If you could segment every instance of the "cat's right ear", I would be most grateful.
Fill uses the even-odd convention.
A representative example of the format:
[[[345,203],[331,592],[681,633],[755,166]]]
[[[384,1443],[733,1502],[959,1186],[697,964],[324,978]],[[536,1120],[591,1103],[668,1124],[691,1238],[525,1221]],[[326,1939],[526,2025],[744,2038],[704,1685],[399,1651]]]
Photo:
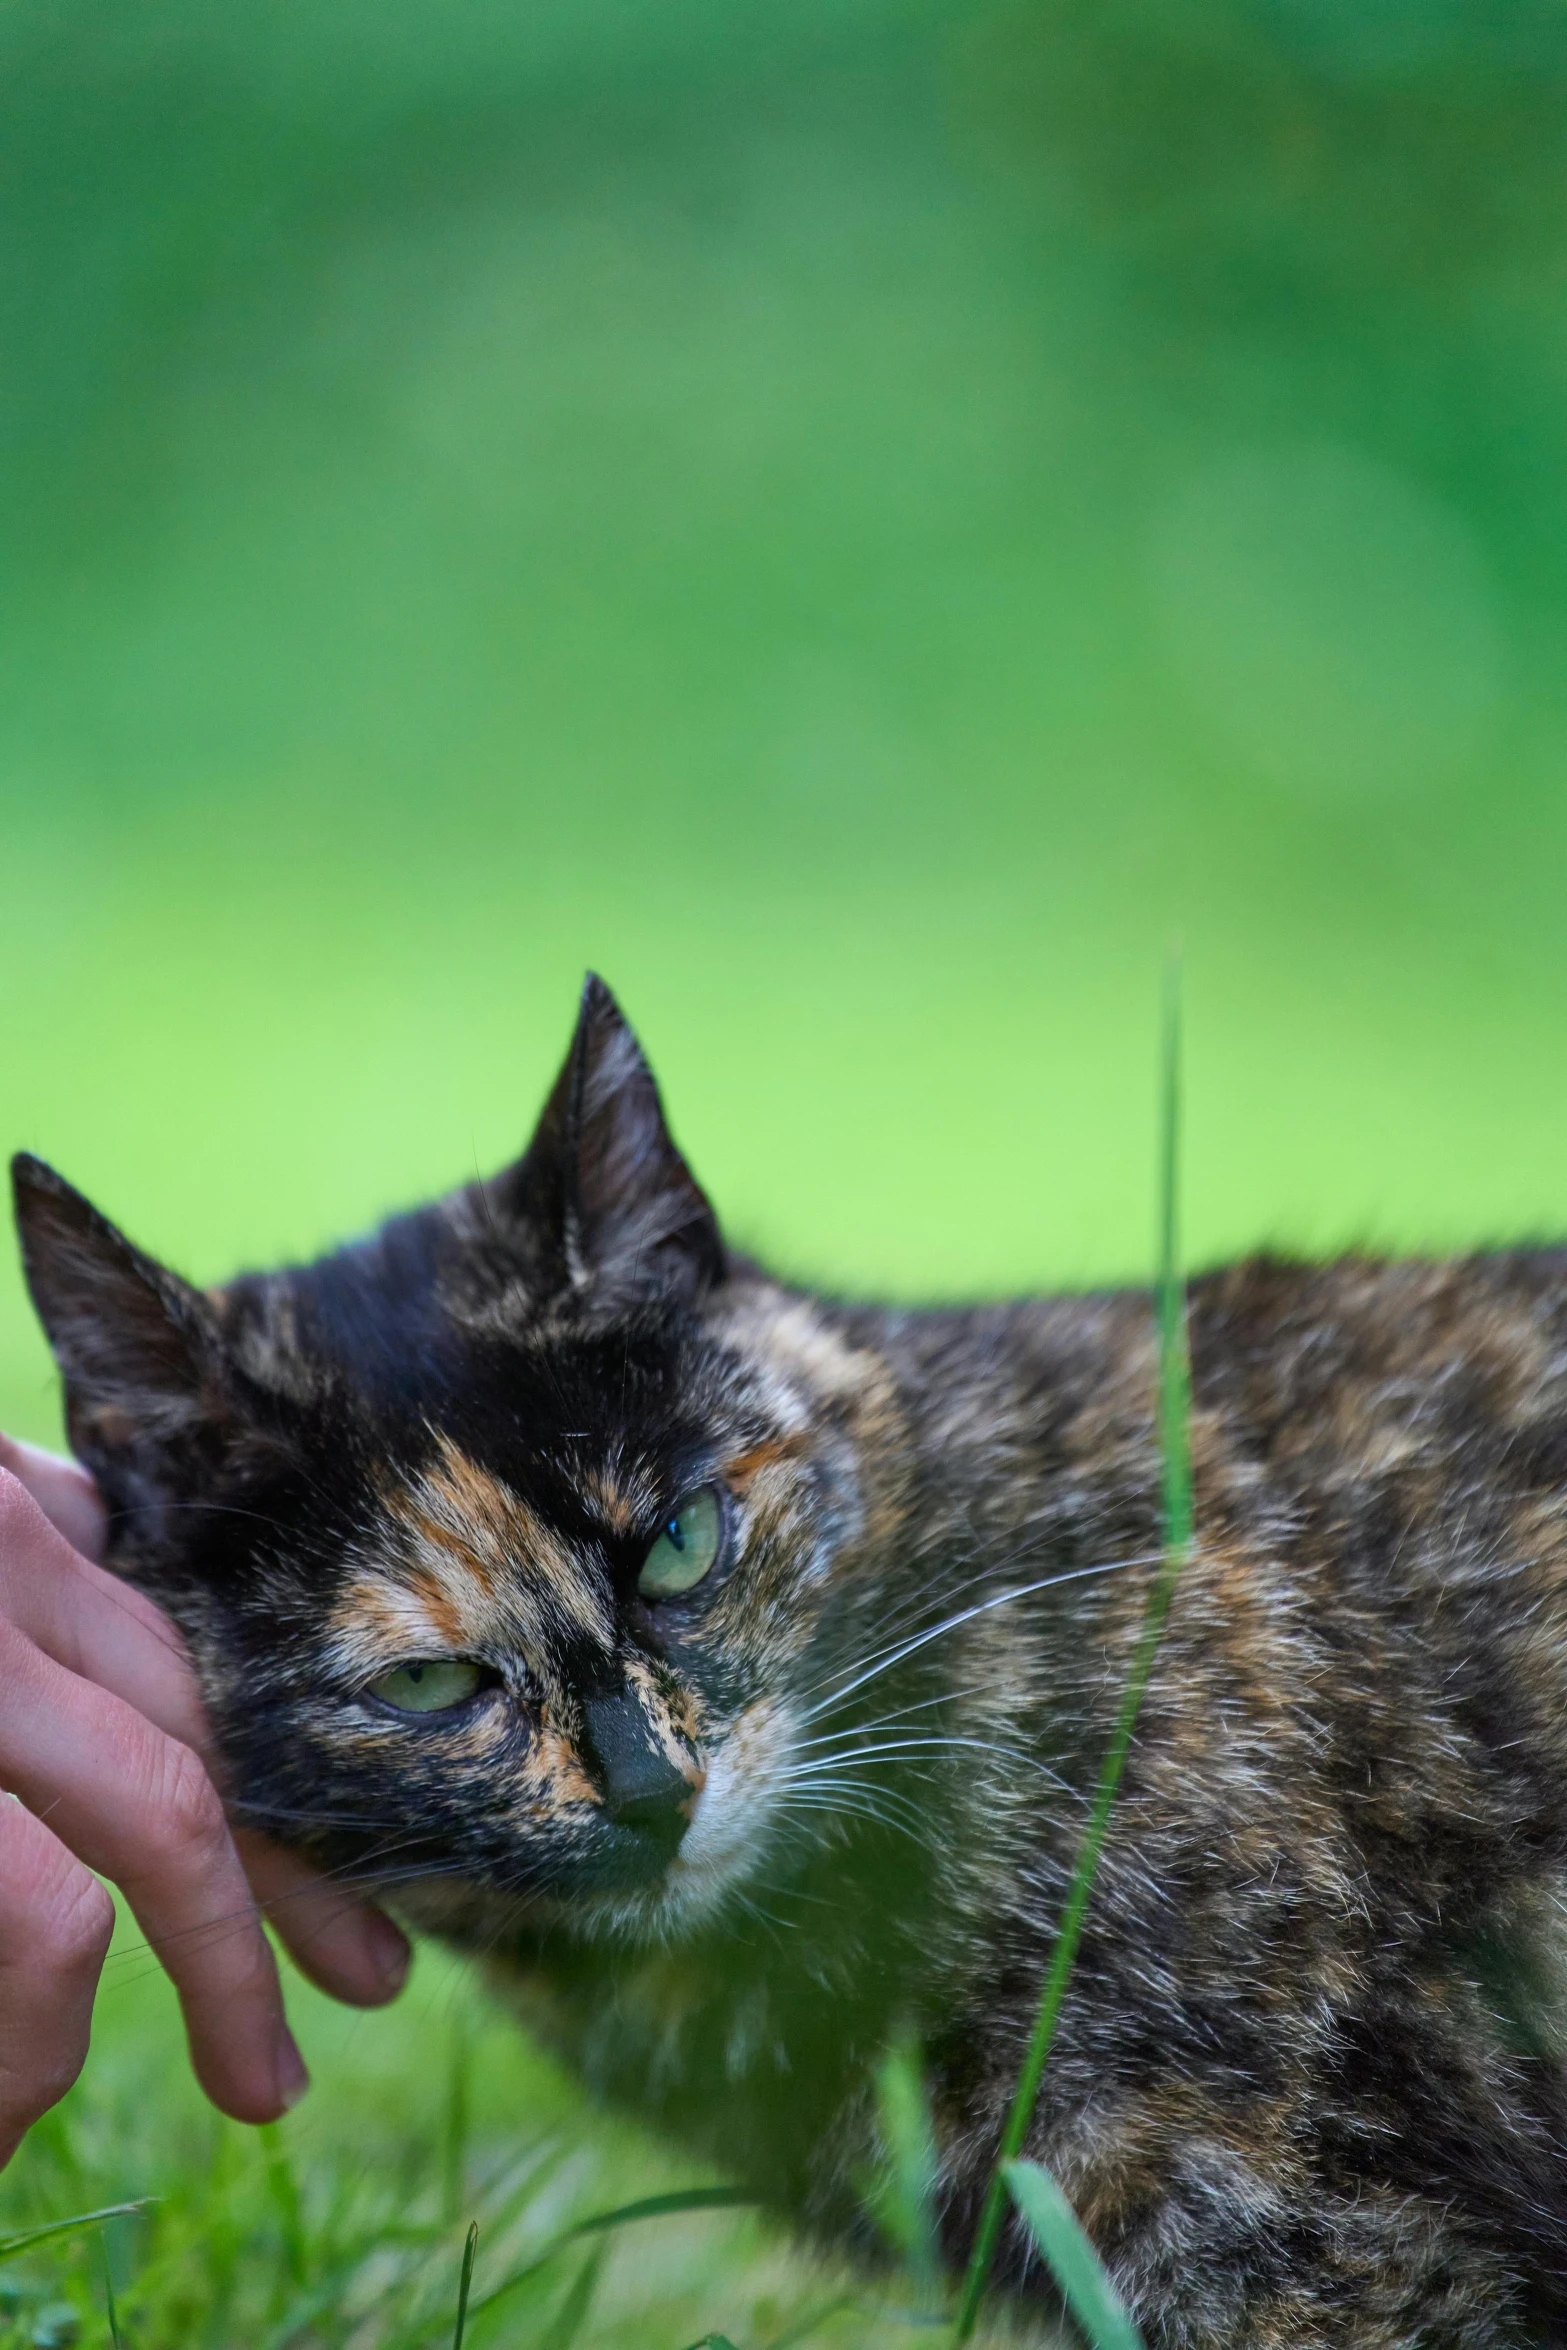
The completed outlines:
[[[592,973],[585,983],[571,1047],[524,1158],[487,1189],[490,1205],[522,1240],[542,1290],[572,1287],[606,1305],[693,1298],[724,1279],[725,1254],[713,1210],[670,1134],[654,1078],[637,1040],[608,987]]]
[[[112,1509],[190,1481],[208,1450],[220,1410],[221,1352],[212,1308],[201,1293],[139,1250],[51,1167],[28,1154],[17,1154],[11,1166],[17,1224],[26,1282],[63,1378],[68,1432],[73,1450],[97,1478]]]

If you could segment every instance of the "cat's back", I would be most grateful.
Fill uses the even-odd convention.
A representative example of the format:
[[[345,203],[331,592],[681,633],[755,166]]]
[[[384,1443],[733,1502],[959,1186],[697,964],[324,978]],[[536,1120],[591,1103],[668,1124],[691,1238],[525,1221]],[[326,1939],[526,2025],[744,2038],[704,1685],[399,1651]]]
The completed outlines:
[[[1361,1852],[1384,1831],[1419,1842],[1448,1889],[1472,1861],[1471,1828],[1493,1863],[1515,1836],[1567,1851],[1567,1250],[1531,1248],[1442,1260],[1347,1256],[1319,1266],[1259,1255],[1194,1279],[1189,1304],[1197,1538],[1167,1630],[1140,1750],[1199,1839],[1287,1836],[1294,1811],[1326,1804]],[[1027,1717],[1075,1782],[1093,1768],[1138,1634],[1144,1591],[1162,1542],[1155,1316],[1148,1292],[1126,1290],[887,1319],[879,1340],[898,1377],[912,1432],[911,1574],[951,1562],[954,1612],[1001,1587],[1036,1586],[1020,1603],[982,1612],[952,1640],[953,1669],[990,1690],[997,1723]]]
[[[1456,1499],[1470,1534],[1502,1525],[1517,1506],[1567,1492],[1567,1248],[1533,1248],[1440,1259],[1348,1255],[1321,1265],[1261,1254],[1197,1276],[1188,1291],[1194,1439],[1211,1525],[1241,1530],[1255,1513],[1282,1509],[1293,1524],[1325,1516],[1341,1528],[1375,1514],[1457,1530]],[[1148,1528],[1157,1479],[1155,1305],[1148,1290],[1120,1289],[970,1308],[845,1318],[851,1334],[882,1352],[897,1377],[916,1451],[939,1482],[960,1492],[1086,1479],[1103,1510],[1115,1486],[1125,1487],[1120,1510]]]

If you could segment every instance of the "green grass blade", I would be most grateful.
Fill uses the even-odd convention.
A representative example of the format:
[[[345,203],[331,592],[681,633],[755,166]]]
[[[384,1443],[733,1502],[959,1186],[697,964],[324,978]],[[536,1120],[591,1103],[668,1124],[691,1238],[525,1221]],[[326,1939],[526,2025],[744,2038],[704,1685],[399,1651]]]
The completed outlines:
[[[100,2232],[99,2242],[103,2268],[107,2318],[112,2346],[112,2350],[123,2350],[123,2338],[120,2330],[107,2237]]]
[[[574,2224],[562,2241],[648,2219],[693,2211],[749,2207],[756,2203],[757,2197],[742,2188],[708,2187],[659,2194],[617,2207]]]
[[[461,2269],[458,2302],[452,2350],[461,2350],[467,2323],[473,2269],[479,2230],[477,2220],[467,2230]]]
[[[0,2240],[0,2261],[8,2260],[46,2241],[101,2224],[107,2220],[139,2214],[147,2208],[153,2198],[143,2198],[106,2207],[40,2226]]]
[[[606,2248],[601,2245],[593,2249],[573,2280],[553,2320],[539,2338],[538,2350],[573,2350],[587,2319]]]
[[[283,2248],[286,2274],[290,2284],[296,2288],[305,2282],[308,2268],[305,2232],[297,2181],[277,2124],[262,2125],[259,2134],[263,2155],[269,2196],[277,2215]]]
[[[1173,954],[1166,970],[1162,1060],[1161,1145],[1158,1296],[1159,1366],[1159,1407],[1163,1516],[1163,1561],[1149,1600],[1150,1613],[1158,1605],[1155,1641],[1162,1627],[1177,1576],[1191,1549],[1195,1525],[1190,1416],[1190,1368],[1187,1338],[1185,1286],[1181,1271],[1179,1223],[1181,1090],[1180,962]]]
[[[1145,2350],[1140,2336],[1067,2199],[1053,2176],[1039,2164],[1020,2159],[1005,2165],[1005,2183],[1033,2241],[1051,2269],[1063,2297],[1094,2350]]]
[[[1178,1576],[1191,1548],[1194,1527],[1185,1295],[1179,1268],[1180,967],[1173,955],[1166,973],[1161,1061],[1161,1124],[1157,1315],[1158,1345],[1158,1416],[1162,1475],[1163,1555],[1148,1589],[1143,1622],[1063,1908],[1033,2027],[964,2279],[955,2332],[959,2345],[973,2335],[1006,2214],[1005,2166],[1021,2155],[1080,1938],[1114,1802]]]
[[[906,2264],[919,2308],[935,2310],[941,2299],[941,2277],[935,2207],[937,2160],[934,2135],[917,2044],[901,2040],[889,2048],[876,2072],[876,2089],[884,2162],[874,2196],[875,2217]]]
[[[612,2230],[639,2221],[688,2212],[750,2207],[758,2198],[742,2188],[710,2187],[662,2193],[602,2212],[574,2224],[474,2305],[474,2316],[488,2312],[531,2279],[566,2246],[585,2235]]]
[[[455,2226],[464,2208],[469,2126],[470,2034],[466,2010],[459,2005],[452,2015],[446,2101],[442,2137],[442,2211],[447,2226]]]
[[[804,2316],[793,2321],[767,2345],[767,2350],[794,2350],[794,2346],[806,2341],[833,2317],[853,2306],[855,2295],[841,2291],[827,2301],[819,2304]]]
[[[736,2347],[728,2337],[713,2332],[688,2346],[688,2350],[736,2350]]]

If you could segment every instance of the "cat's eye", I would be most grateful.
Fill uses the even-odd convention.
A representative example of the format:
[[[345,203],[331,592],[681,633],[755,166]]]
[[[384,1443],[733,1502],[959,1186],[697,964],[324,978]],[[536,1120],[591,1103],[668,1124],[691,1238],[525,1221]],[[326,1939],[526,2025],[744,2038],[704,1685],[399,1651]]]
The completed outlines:
[[[647,1554],[638,1579],[638,1593],[654,1603],[692,1591],[709,1575],[718,1557],[723,1537],[723,1518],[718,1494],[709,1486],[681,1495]]]
[[[437,1659],[408,1664],[391,1671],[369,1685],[367,1694],[397,1711],[412,1714],[431,1714],[449,1711],[465,1703],[477,1690],[483,1677],[479,1666],[465,1659]]]

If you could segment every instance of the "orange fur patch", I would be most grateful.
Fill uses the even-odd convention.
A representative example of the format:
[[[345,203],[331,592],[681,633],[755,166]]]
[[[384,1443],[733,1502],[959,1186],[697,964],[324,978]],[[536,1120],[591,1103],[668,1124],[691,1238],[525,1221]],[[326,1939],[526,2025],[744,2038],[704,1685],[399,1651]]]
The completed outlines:
[[[723,1472],[726,1482],[741,1498],[745,1497],[757,1476],[770,1467],[802,1457],[808,1448],[808,1437],[804,1431],[788,1436],[764,1440],[726,1463]]]
[[[534,1659],[548,1652],[562,1624],[608,1647],[614,1632],[597,1594],[568,1547],[502,1480],[489,1475],[443,1436],[435,1466],[387,1495],[387,1519],[395,1539],[387,1555],[352,1579],[335,1610],[334,1643],[348,1669],[373,1672],[410,1657],[516,1648]]]

